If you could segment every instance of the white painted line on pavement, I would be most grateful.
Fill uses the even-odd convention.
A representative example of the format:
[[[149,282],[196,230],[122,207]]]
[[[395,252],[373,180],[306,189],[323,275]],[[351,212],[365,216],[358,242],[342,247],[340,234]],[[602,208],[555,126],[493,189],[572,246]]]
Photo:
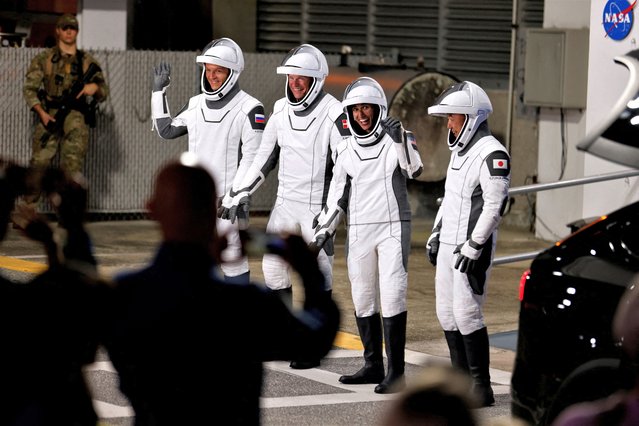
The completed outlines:
[[[327,405],[374,402],[391,400],[398,394],[376,394],[371,390],[371,394],[358,392],[350,393],[327,394],[305,395],[307,396],[290,397],[266,398],[260,398],[260,408],[278,408],[308,406]],[[367,385],[358,385],[360,387]]]

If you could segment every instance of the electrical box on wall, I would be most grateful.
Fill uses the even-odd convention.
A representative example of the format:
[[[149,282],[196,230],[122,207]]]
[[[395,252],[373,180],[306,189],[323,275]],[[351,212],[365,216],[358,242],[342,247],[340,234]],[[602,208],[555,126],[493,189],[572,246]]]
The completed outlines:
[[[587,74],[588,68],[589,34],[588,29],[576,29],[536,28],[527,30],[526,52],[525,59],[524,104],[534,106],[569,108],[585,108],[587,96]]]

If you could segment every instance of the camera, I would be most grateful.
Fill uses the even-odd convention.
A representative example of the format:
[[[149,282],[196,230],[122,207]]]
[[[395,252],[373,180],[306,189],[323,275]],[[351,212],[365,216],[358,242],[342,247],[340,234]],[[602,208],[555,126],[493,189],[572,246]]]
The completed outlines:
[[[284,238],[279,235],[252,229],[245,230],[240,230],[240,238],[241,238],[244,250],[247,256],[262,256],[265,254],[281,254],[286,248],[287,244]]]

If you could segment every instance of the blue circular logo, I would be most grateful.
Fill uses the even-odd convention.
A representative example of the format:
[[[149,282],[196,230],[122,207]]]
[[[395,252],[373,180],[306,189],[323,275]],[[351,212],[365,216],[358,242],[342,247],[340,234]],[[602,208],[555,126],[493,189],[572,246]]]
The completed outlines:
[[[614,40],[622,40],[626,38],[632,29],[634,18],[633,9],[637,1],[638,0],[633,0],[631,5],[628,0],[609,0],[605,6],[603,12],[603,25],[606,37],[609,37]]]

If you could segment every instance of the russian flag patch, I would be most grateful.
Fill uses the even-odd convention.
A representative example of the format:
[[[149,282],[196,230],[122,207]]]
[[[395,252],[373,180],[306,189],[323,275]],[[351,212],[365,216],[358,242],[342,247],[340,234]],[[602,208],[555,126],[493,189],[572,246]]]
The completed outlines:
[[[265,118],[263,114],[257,114],[256,112],[255,117],[255,123],[262,124],[265,122]]]

